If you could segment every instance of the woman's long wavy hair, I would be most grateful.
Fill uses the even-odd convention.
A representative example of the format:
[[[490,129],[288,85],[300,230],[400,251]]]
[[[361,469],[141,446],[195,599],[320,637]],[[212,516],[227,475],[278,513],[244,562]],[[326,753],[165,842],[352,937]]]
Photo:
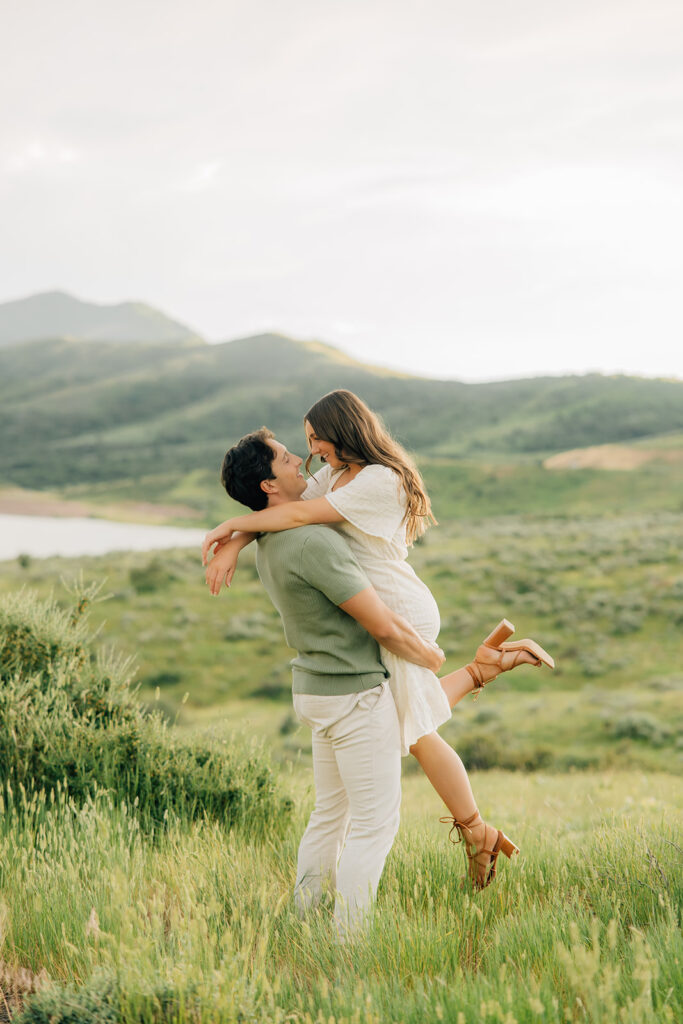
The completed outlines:
[[[311,407],[304,417],[320,440],[333,444],[337,458],[348,464],[379,464],[389,467],[399,475],[407,498],[406,525],[406,538],[409,545],[424,533],[430,521],[436,523],[425,487],[419,472],[407,452],[393,439],[380,420],[358,396],[348,390],[335,390],[325,395]],[[309,471],[313,456],[309,454],[305,469]]]

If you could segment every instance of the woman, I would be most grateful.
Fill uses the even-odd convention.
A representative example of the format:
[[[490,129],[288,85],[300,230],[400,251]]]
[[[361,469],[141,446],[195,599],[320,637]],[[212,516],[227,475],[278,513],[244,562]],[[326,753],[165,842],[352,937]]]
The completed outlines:
[[[231,519],[207,534],[203,547],[204,563],[212,547],[218,549],[206,572],[212,593],[218,593],[223,581],[230,585],[238,551],[258,533],[277,531],[314,523],[332,524],[342,532],[363,569],[384,602],[408,621],[425,640],[435,642],[439,629],[439,614],[434,598],[406,560],[408,548],[434,518],[422,479],[409,456],[388,433],[373,413],[353,392],[336,390],[323,397],[307,412],[304,423],[310,453],[305,468],[316,455],[326,464],[309,482],[302,500]],[[474,662],[439,679],[430,671],[382,650],[398,712],[404,754],[413,753],[451,813],[453,826],[465,842],[470,876],[476,888],[483,888],[494,878],[498,853],[510,856],[519,851],[505,835],[482,820],[473,797],[467,773],[458,755],[435,731],[451,716],[451,708],[469,692],[477,692],[497,675],[522,663],[554,666],[551,658],[533,641],[504,642],[514,629],[504,620],[477,651]]]

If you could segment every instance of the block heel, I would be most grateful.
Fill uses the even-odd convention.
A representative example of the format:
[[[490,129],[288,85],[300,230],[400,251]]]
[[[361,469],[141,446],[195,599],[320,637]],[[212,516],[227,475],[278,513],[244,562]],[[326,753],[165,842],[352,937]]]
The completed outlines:
[[[506,619],[504,617],[484,640],[483,644],[488,647],[496,649],[514,633],[515,629],[514,625]]]
[[[504,854],[509,859],[520,854],[519,848],[503,833],[499,831],[497,844],[499,848],[498,852]]]

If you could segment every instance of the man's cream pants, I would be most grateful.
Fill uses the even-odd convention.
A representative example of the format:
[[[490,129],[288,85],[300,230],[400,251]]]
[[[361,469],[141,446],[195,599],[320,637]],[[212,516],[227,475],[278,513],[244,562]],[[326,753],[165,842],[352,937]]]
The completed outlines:
[[[336,892],[335,916],[342,934],[364,923],[368,916],[386,858],[397,832],[399,823],[401,757],[398,718],[389,685],[385,682],[373,689],[343,696],[294,695],[294,708],[298,718],[312,729],[312,752],[316,795],[315,806],[299,847],[295,899],[300,912],[318,902],[327,884]]]

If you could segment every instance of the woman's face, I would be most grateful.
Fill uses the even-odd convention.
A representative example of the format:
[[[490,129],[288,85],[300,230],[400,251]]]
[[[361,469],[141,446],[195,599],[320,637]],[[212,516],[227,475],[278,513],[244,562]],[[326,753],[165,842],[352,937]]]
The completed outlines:
[[[319,458],[333,469],[338,469],[347,464],[336,456],[334,445],[330,442],[318,438],[309,422],[305,421],[305,430],[308,446],[311,453]]]

